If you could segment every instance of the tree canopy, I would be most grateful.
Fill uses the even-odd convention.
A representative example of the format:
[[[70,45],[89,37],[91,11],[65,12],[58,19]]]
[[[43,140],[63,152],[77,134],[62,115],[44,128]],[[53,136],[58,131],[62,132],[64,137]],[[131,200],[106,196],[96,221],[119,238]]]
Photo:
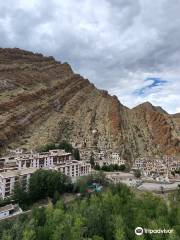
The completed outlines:
[[[37,149],[40,152],[48,152],[50,150],[59,149],[63,149],[67,152],[73,153],[72,154],[76,160],[80,160],[80,153],[78,148],[75,148],[71,145],[73,144],[71,144],[64,140],[64,141],[59,142],[61,143],[49,143],[42,146]]]
[[[39,200],[44,199],[48,197],[53,198],[57,198],[57,193],[61,194],[68,191],[72,188],[71,186],[71,182],[70,178],[69,178],[60,172],[55,171],[51,170],[46,170],[40,169],[35,172],[32,175],[29,181],[28,190],[29,191],[25,191],[21,183],[17,183],[14,188],[14,194],[13,199],[17,202],[24,208],[28,207],[27,206],[36,202]]]
[[[27,240],[33,239],[40,240],[109,240],[136,240],[140,239],[147,240],[180,240],[180,196],[178,191],[174,194],[170,195],[168,204],[162,199],[150,193],[145,193],[138,196],[125,185],[121,184],[107,186],[107,190],[103,192],[90,195],[82,198],[78,198],[66,205],[61,201],[57,201],[55,205],[50,204],[45,208],[35,208],[27,215],[18,216],[15,220],[4,221],[0,222],[0,239],[4,240],[9,239],[20,240],[18,239]],[[143,228],[156,229],[172,229],[175,231],[171,234],[154,234],[150,235],[146,234],[142,236],[136,236],[134,230],[138,226]]]
[[[120,165],[116,164],[111,164],[107,165],[103,165],[101,168],[99,165],[95,165],[94,168],[96,170],[100,170],[109,172],[120,171],[125,171],[126,170],[126,166],[124,164]]]

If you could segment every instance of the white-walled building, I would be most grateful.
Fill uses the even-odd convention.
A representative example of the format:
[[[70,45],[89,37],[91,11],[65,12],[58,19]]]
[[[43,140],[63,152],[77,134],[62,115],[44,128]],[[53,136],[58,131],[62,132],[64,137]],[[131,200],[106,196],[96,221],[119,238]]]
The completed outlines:
[[[72,177],[74,180],[76,177],[88,175],[91,171],[91,165],[82,161],[72,160],[71,162],[64,164],[60,164],[55,166],[55,170],[59,171],[63,173],[68,176]]]
[[[19,171],[21,169],[32,167],[37,168],[39,168],[52,167],[58,164],[63,164],[67,162],[67,161],[71,161],[72,157],[71,153],[67,153],[63,150],[59,149],[55,150],[51,150],[48,152],[39,153],[31,154],[23,154],[17,157],[16,159]]]
[[[101,158],[103,157],[97,159],[95,162],[95,164],[100,166],[101,167],[105,165],[107,165],[107,166],[111,164],[118,165],[118,166],[125,165],[126,161],[123,159],[121,157],[119,154],[120,153],[112,152],[108,154],[105,154],[104,150],[103,152],[104,156],[107,156],[105,157]]]
[[[135,160],[133,167],[133,169],[139,169],[145,177],[146,176],[171,176],[171,172],[172,172],[180,168],[180,159],[173,156],[155,157],[148,157],[150,156],[141,158]]]
[[[8,205],[1,207],[0,208],[0,220],[3,219],[16,215],[22,212],[22,210],[19,206],[18,204],[12,205],[14,204],[8,204]]]
[[[4,199],[8,197],[12,196],[14,187],[16,183],[20,181],[22,183],[22,187],[23,185],[26,191],[27,189],[28,183],[31,176],[37,169],[35,168],[26,168],[28,169],[18,170],[2,172],[0,174],[0,198]]]
[[[27,190],[28,183],[31,176],[37,169],[46,169],[46,170],[50,169],[54,170],[59,171],[70,177],[74,180],[80,176],[88,175],[91,171],[91,167],[90,163],[87,163],[82,161],[72,160],[72,153],[67,153],[61,149],[51,150],[49,152],[37,153],[29,152],[31,153],[24,153],[18,150],[16,155],[9,160],[9,157],[3,158],[2,163],[0,169],[0,198],[4,199],[11,196],[13,192],[14,186],[16,182],[20,181],[26,190]]]
[[[118,160],[122,159],[121,158],[119,154],[120,153],[113,152],[111,155],[111,159]]]

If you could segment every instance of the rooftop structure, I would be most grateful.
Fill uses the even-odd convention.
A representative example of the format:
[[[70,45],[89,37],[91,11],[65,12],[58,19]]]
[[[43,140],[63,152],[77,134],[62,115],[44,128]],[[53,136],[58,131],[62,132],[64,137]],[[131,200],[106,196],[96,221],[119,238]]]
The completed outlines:
[[[17,204],[13,205],[14,204],[9,204],[0,208],[0,220],[6,218],[10,217],[11,216],[16,215],[22,212],[22,211]]]
[[[27,190],[29,180],[32,174],[38,169],[47,169],[45,170],[52,169],[61,172],[75,180],[77,177],[89,174],[91,170],[91,164],[82,161],[72,160],[72,154],[68,153],[61,149],[57,149],[55,150],[51,150],[48,152],[37,153],[20,151],[20,150],[16,151],[14,156],[4,158],[2,166],[0,168],[0,198],[4,199],[8,197],[12,196],[13,191],[15,183],[19,181],[23,182],[25,190]]]
[[[173,156],[165,156],[163,157],[146,157],[140,158],[135,160],[133,167],[133,169],[139,169],[144,176],[150,176],[154,177],[163,176],[170,177],[171,173],[178,169],[180,169],[180,159]]]
[[[23,182],[23,186],[26,191],[28,184],[28,183],[31,176],[37,169],[35,168],[26,168],[28,169],[10,171],[2,172],[0,174],[0,198],[4,199],[9,197],[12,196],[14,187],[16,183],[20,181]]]

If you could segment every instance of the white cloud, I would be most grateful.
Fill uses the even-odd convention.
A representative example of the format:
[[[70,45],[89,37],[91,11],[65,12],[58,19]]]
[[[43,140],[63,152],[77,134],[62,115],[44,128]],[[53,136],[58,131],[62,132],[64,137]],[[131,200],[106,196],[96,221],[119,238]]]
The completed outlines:
[[[160,105],[166,110],[170,112],[175,112],[179,109],[180,95],[179,67],[180,63],[180,20],[179,16],[180,0],[169,1],[165,0],[154,1],[150,0],[101,0],[97,1],[87,0],[79,0],[75,1],[71,0],[7,0],[0,3],[0,46],[5,47],[18,47],[30,50],[41,52],[47,55],[54,55],[59,61],[67,61],[72,65],[73,69],[88,78],[95,83],[96,86],[109,90],[110,93],[117,95],[122,103],[130,107],[132,107],[144,101],[151,101],[153,104]],[[148,77],[159,77],[168,81],[167,85],[154,88],[149,91],[143,96],[135,96],[134,91],[148,85],[148,82],[144,80]]]

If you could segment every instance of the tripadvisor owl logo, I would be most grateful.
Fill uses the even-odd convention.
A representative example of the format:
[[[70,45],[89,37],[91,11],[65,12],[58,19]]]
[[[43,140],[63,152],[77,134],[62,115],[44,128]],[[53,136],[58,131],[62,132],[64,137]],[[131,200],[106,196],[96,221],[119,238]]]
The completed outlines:
[[[135,230],[135,234],[139,236],[143,234],[169,234],[173,233],[174,230],[172,229],[148,229],[144,228],[144,229],[141,227],[136,227]]]
[[[139,236],[143,234],[143,228],[139,227],[136,227],[135,232],[135,234]]]

